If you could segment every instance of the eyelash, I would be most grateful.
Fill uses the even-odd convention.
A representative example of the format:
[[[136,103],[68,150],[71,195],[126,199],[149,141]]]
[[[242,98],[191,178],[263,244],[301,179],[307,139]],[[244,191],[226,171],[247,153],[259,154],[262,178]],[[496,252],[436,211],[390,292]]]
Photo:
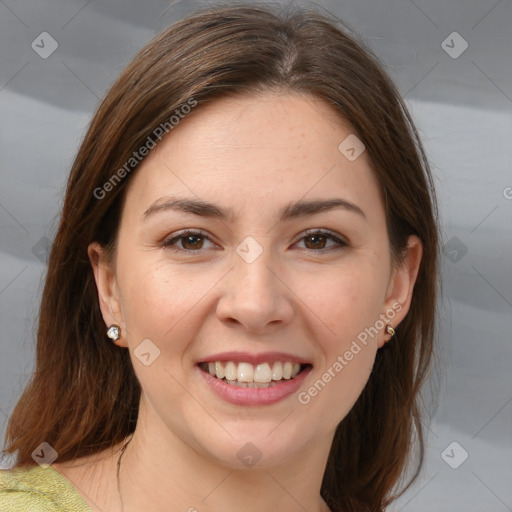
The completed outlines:
[[[169,250],[176,252],[196,253],[201,252],[201,249],[197,250],[178,248],[175,244],[178,240],[186,238],[188,236],[196,236],[211,241],[207,234],[199,230],[191,230],[187,229],[169,239],[165,240],[162,244],[163,247]],[[332,247],[325,249],[305,249],[305,250],[317,253],[326,253],[334,250],[338,250],[348,246],[348,243],[335,236],[334,234],[328,231],[320,229],[313,229],[305,232],[304,236],[298,240],[298,243],[309,236],[319,235],[323,236],[337,243],[339,247]]]

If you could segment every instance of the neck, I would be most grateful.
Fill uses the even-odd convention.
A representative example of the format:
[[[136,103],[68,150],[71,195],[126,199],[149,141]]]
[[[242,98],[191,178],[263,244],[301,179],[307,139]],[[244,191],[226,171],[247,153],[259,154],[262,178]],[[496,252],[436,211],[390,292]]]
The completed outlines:
[[[285,464],[260,469],[256,468],[238,469],[224,465],[206,454],[200,448],[196,450],[161,425],[161,432],[155,433],[154,424],[149,428],[139,413],[139,422],[122,455],[119,476],[119,489],[123,512],[132,512],[140,510],[151,510],[155,512],[168,511],[171,503],[173,510],[219,512],[242,509],[246,512],[281,509],[291,512],[307,510],[311,512],[329,512],[328,507],[320,496],[320,487],[331,442],[321,446],[308,444],[308,453],[298,453]]]

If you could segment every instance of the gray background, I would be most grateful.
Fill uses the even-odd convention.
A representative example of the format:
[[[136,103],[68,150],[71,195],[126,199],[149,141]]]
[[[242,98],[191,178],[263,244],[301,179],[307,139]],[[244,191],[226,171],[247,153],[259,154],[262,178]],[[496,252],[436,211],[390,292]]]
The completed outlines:
[[[322,2],[323,7],[343,19],[364,36],[377,53],[409,104],[426,146],[436,176],[442,219],[444,285],[439,327],[440,361],[439,370],[440,396],[429,428],[426,462],[419,481],[392,507],[391,511],[431,511],[499,512],[512,510],[512,379],[511,375],[512,275],[510,268],[512,249],[512,0],[347,0]],[[35,325],[45,265],[46,248],[54,233],[67,175],[91,115],[107,88],[133,56],[159,30],[201,5],[195,2],[95,0],[39,1],[0,0],[0,230],[1,234],[0,307],[0,433],[33,367]],[[47,59],[39,55],[51,48],[49,39],[39,34],[47,31],[59,46]]]

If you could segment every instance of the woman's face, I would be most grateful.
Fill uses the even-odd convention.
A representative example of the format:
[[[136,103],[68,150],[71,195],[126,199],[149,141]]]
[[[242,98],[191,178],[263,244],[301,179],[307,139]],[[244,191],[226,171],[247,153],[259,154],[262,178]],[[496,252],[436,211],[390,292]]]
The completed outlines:
[[[229,466],[243,467],[249,456],[260,458],[258,466],[269,466],[302,456],[313,447],[329,446],[336,427],[355,403],[370,376],[376,352],[384,344],[386,323],[396,326],[406,314],[416,271],[408,267],[394,269],[390,257],[383,202],[369,160],[350,129],[325,103],[306,95],[269,93],[218,100],[186,117],[141,163],[126,192],[113,273],[104,260],[97,275],[105,322],[122,326],[120,345],[129,347],[132,362],[143,391],[141,409],[146,424],[158,426],[196,451]]]

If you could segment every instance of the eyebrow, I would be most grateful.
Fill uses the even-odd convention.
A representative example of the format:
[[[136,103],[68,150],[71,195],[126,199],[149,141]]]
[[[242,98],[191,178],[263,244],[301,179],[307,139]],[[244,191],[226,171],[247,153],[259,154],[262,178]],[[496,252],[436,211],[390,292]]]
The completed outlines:
[[[215,218],[223,220],[229,220],[234,217],[233,211],[202,200],[185,198],[163,197],[154,202],[143,214],[143,221],[155,214],[169,210],[189,213],[203,217]],[[291,202],[280,211],[280,222],[316,214],[335,209],[342,209],[357,214],[366,220],[366,215],[360,207],[350,201],[340,198],[331,198],[333,199],[302,201]]]

